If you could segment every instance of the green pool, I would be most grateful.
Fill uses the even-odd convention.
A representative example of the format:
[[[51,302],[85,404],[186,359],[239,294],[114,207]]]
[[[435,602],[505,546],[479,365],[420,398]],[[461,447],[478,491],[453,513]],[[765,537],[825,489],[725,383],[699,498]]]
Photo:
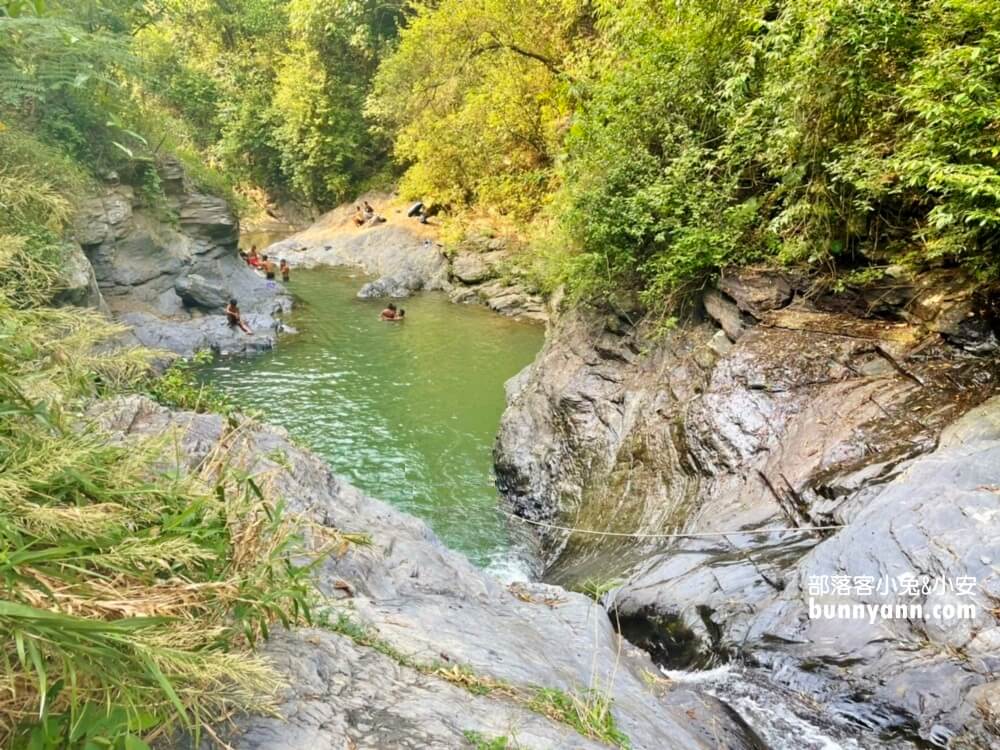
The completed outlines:
[[[251,359],[222,359],[204,369],[202,376],[243,406],[261,410],[268,421],[281,425],[325,458],[334,471],[368,493],[424,519],[450,547],[461,551],[481,566],[516,576],[516,558],[505,519],[500,513],[492,476],[492,445],[504,404],[504,382],[532,361],[543,340],[541,325],[503,318],[481,307],[451,304],[442,293],[426,293],[396,302],[407,310],[405,323],[387,323],[377,320],[385,300],[358,300],[355,293],[365,280],[364,276],[335,268],[296,272],[290,285],[298,306],[288,321],[301,332],[283,339],[275,352]]]

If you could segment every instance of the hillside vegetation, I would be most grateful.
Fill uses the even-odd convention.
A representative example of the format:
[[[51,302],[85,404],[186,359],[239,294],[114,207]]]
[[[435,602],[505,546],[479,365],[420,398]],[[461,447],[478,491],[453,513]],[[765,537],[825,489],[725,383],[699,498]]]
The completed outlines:
[[[722,266],[764,260],[804,262],[817,267],[882,267],[896,262],[960,264],[985,279],[996,279],[1000,222],[1000,17],[990,0],[798,0],[599,1],[447,0],[420,7],[376,77],[369,110],[395,137],[395,154],[406,166],[402,189],[457,207],[484,203],[499,212],[539,221],[537,248],[553,256],[543,270],[550,283],[567,282],[580,293],[602,293],[621,286],[640,289],[649,307],[663,306]]]
[[[402,193],[442,207],[450,217],[483,210],[530,239],[532,266],[542,287],[565,284],[580,297],[601,296],[621,288],[640,291],[647,307],[665,309],[724,265],[761,261],[793,262],[874,276],[896,263],[960,265],[986,282],[997,278],[1000,217],[1000,21],[991,0],[750,0],[622,0],[442,0],[435,2],[316,0],[91,0],[50,4],[40,21],[24,1],[0,48],[5,101],[47,141],[89,164],[109,162],[142,172],[143,158],[167,150],[181,153],[204,186],[223,191],[228,184],[325,209],[397,176]],[[10,86],[11,73],[41,72],[46,65],[44,103],[32,86]]]
[[[325,209],[396,177],[403,194],[442,207],[449,216],[485,211],[530,240],[529,264],[544,288],[565,284],[580,297],[600,296],[617,289],[639,290],[647,307],[666,309],[724,265],[761,261],[803,263],[821,270],[853,271],[870,280],[891,265],[957,264],[987,282],[997,279],[1000,218],[1000,22],[992,0],[684,0],[555,0],[387,0],[97,0],[49,4],[41,22],[22,0],[16,24],[6,21],[4,104],[40,130],[43,138],[87,163],[111,162],[141,171],[143,158],[169,149],[186,157],[203,184],[221,191],[228,184]],[[10,86],[11,70],[46,83],[44,107],[35,88]]]
[[[167,153],[181,158],[193,183],[249,212],[253,195],[327,209],[372,187],[395,183],[406,197],[423,199],[449,221],[482,214],[526,238],[521,264],[546,290],[564,286],[577,301],[635,292],[646,309],[667,316],[723,266],[783,262],[868,280],[895,266],[954,266],[992,286],[1000,274],[1000,16],[991,0],[0,0],[0,559],[3,593],[0,599],[0,744],[35,747],[139,747],[159,727],[195,725],[225,709],[266,704],[274,676],[245,654],[271,621],[301,611],[307,587],[283,561],[294,534],[244,476],[216,471],[180,479],[158,471],[156,444],[126,452],[80,421],[95,398],[146,388],[148,353],[99,350],[120,331],[95,311],[53,308],[77,203],[109,180],[126,182],[170,223],[156,165]],[[184,403],[183,381],[168,399]]]

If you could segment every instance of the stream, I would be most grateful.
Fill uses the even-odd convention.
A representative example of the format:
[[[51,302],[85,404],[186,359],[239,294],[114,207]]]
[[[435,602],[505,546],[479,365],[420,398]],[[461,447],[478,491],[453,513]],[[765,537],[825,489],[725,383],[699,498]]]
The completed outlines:
[[[219,388],[243,408],[258,410],[268,422],[278,424],[325,459],[334,471],[362,490],[428,522],[444,543],[505,580],[523,579],[528,573],[523,556],[501,512],[492,474],[492,445],[505,403],[504,382],[530,363],[543,343],[543,326],[504,318],[478,306],[454,305],[441,293],[424,293],[395,302],[406,309],[405,323],[386,323],[377,318],[386,300],[358,300],[355,292],[368,279],[358,271],[325,268],[296,271],[289,285],[297,304],[287,321],[301,333],[284,337],[276,351],[254,358],[222,358],[200,371],[202,380]]]
[[[542,345],[544,330],[540,325],[503,318],[480,306],[452,304],[442,293],[424,293],[395,302],[406,309],[405,323],[386,323],[377,318],[386,300],[360,300],[355,293],[368,278],[356,270],[324,268],[296,271],[289,286],[297,305],[287,321],[300,332],[283,338],[277,350],[254,358],[220,358],[200,371],[201,380],[218,388],[244,408],[256,410],[323,457],[334,471],[364,491],[426,521],[446,544],[507,582],[530,578],[528,543],[517,538],[501,512],[492,474],[492,446],[505,403],[504,382],[531,362]],[[760,671],[731,665],[704,670],[662,672],[670,681],[699,688],[724,700],[775,750],[862,750],[869,747],[910,748],[909,742],[883,737],[834,715],[797,693],[775,687]]]

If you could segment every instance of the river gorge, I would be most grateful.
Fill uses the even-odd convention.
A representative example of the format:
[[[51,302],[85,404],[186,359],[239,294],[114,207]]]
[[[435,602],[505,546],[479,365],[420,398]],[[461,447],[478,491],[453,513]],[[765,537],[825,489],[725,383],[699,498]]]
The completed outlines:
[[[240,718],[231,740],[245,750],[307,747],[466,747],[468,731],[534,748],[621,746],[656,748],[978,747],[994,716],[996,656],[997,467],[1000,463],[995,335],[979,300],[961,277],[944,271],[832,296],[793,272],[755,269],[726,274],[704,295],[703,310],[671,331],[652,330],[635,311],[615,299],[588,309],[542,299],[511,267],[511,249],[498,237],[444,249],[431,229],[405,219],[399,205],[375,199],[388,222],[356,229],[345,207],[265,250],[292,263],[291,283],[267,282],[236,254],[236,222],[222,201],[188,191],[182,175],[166,172],[179,223],[164,226],[122,186],[111,187],[79,220],[81,268],[75,294],[132,327],[124,339],[187,356],[206,347],[218,355],[198,375],[259,419],[233,429],[221,416],[173,411],[134,396],[100,409],[103,426],[123,442],[179,430],[178,472],[218,450],[318,528],[361,535],[368,544],[326,557],[314,574],[327,626],[273,633],[264,650],[290,681],[282,717]],[[812,580],[868,576],[895,581],[907,575],[976,580],[973,617],[960,623],[812,618]],[[612,734],[579,733],[536,708],[545,689],[611,710]],[[254,334],[229,329],[220,305],[236,295]],[[377,320],[388,296],[408,311],[403,324]],[[926,605],[957,603],[955,591],[924,597]]]

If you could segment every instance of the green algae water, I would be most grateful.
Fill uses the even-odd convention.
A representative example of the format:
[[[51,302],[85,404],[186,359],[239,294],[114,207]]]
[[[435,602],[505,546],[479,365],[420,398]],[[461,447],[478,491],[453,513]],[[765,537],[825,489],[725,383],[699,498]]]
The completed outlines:
[[[243,407],[260,410],[269,422],[280,425],[323,457],[335,472],[371,495],[424,519],[447,545],[501,575],[516,576],[516,562],[505,518],[500,514],[492,474],[492,447],[505,401],[503,383],[532,361],[543,341],[543,326],[504,318],[481,307],[451,304],[442,293],[423,293],[396,303],[407,310],[405,323],[388,323],[377,320],[386,300],[359,300],[355,294],[366,278],[342,269],[297,270],[288,286],[296,298],[296,309],[287,321],[301,332],[283,338],[274,352],[250,359],[220,359],[200,373],[203,380],[214,385]]]

